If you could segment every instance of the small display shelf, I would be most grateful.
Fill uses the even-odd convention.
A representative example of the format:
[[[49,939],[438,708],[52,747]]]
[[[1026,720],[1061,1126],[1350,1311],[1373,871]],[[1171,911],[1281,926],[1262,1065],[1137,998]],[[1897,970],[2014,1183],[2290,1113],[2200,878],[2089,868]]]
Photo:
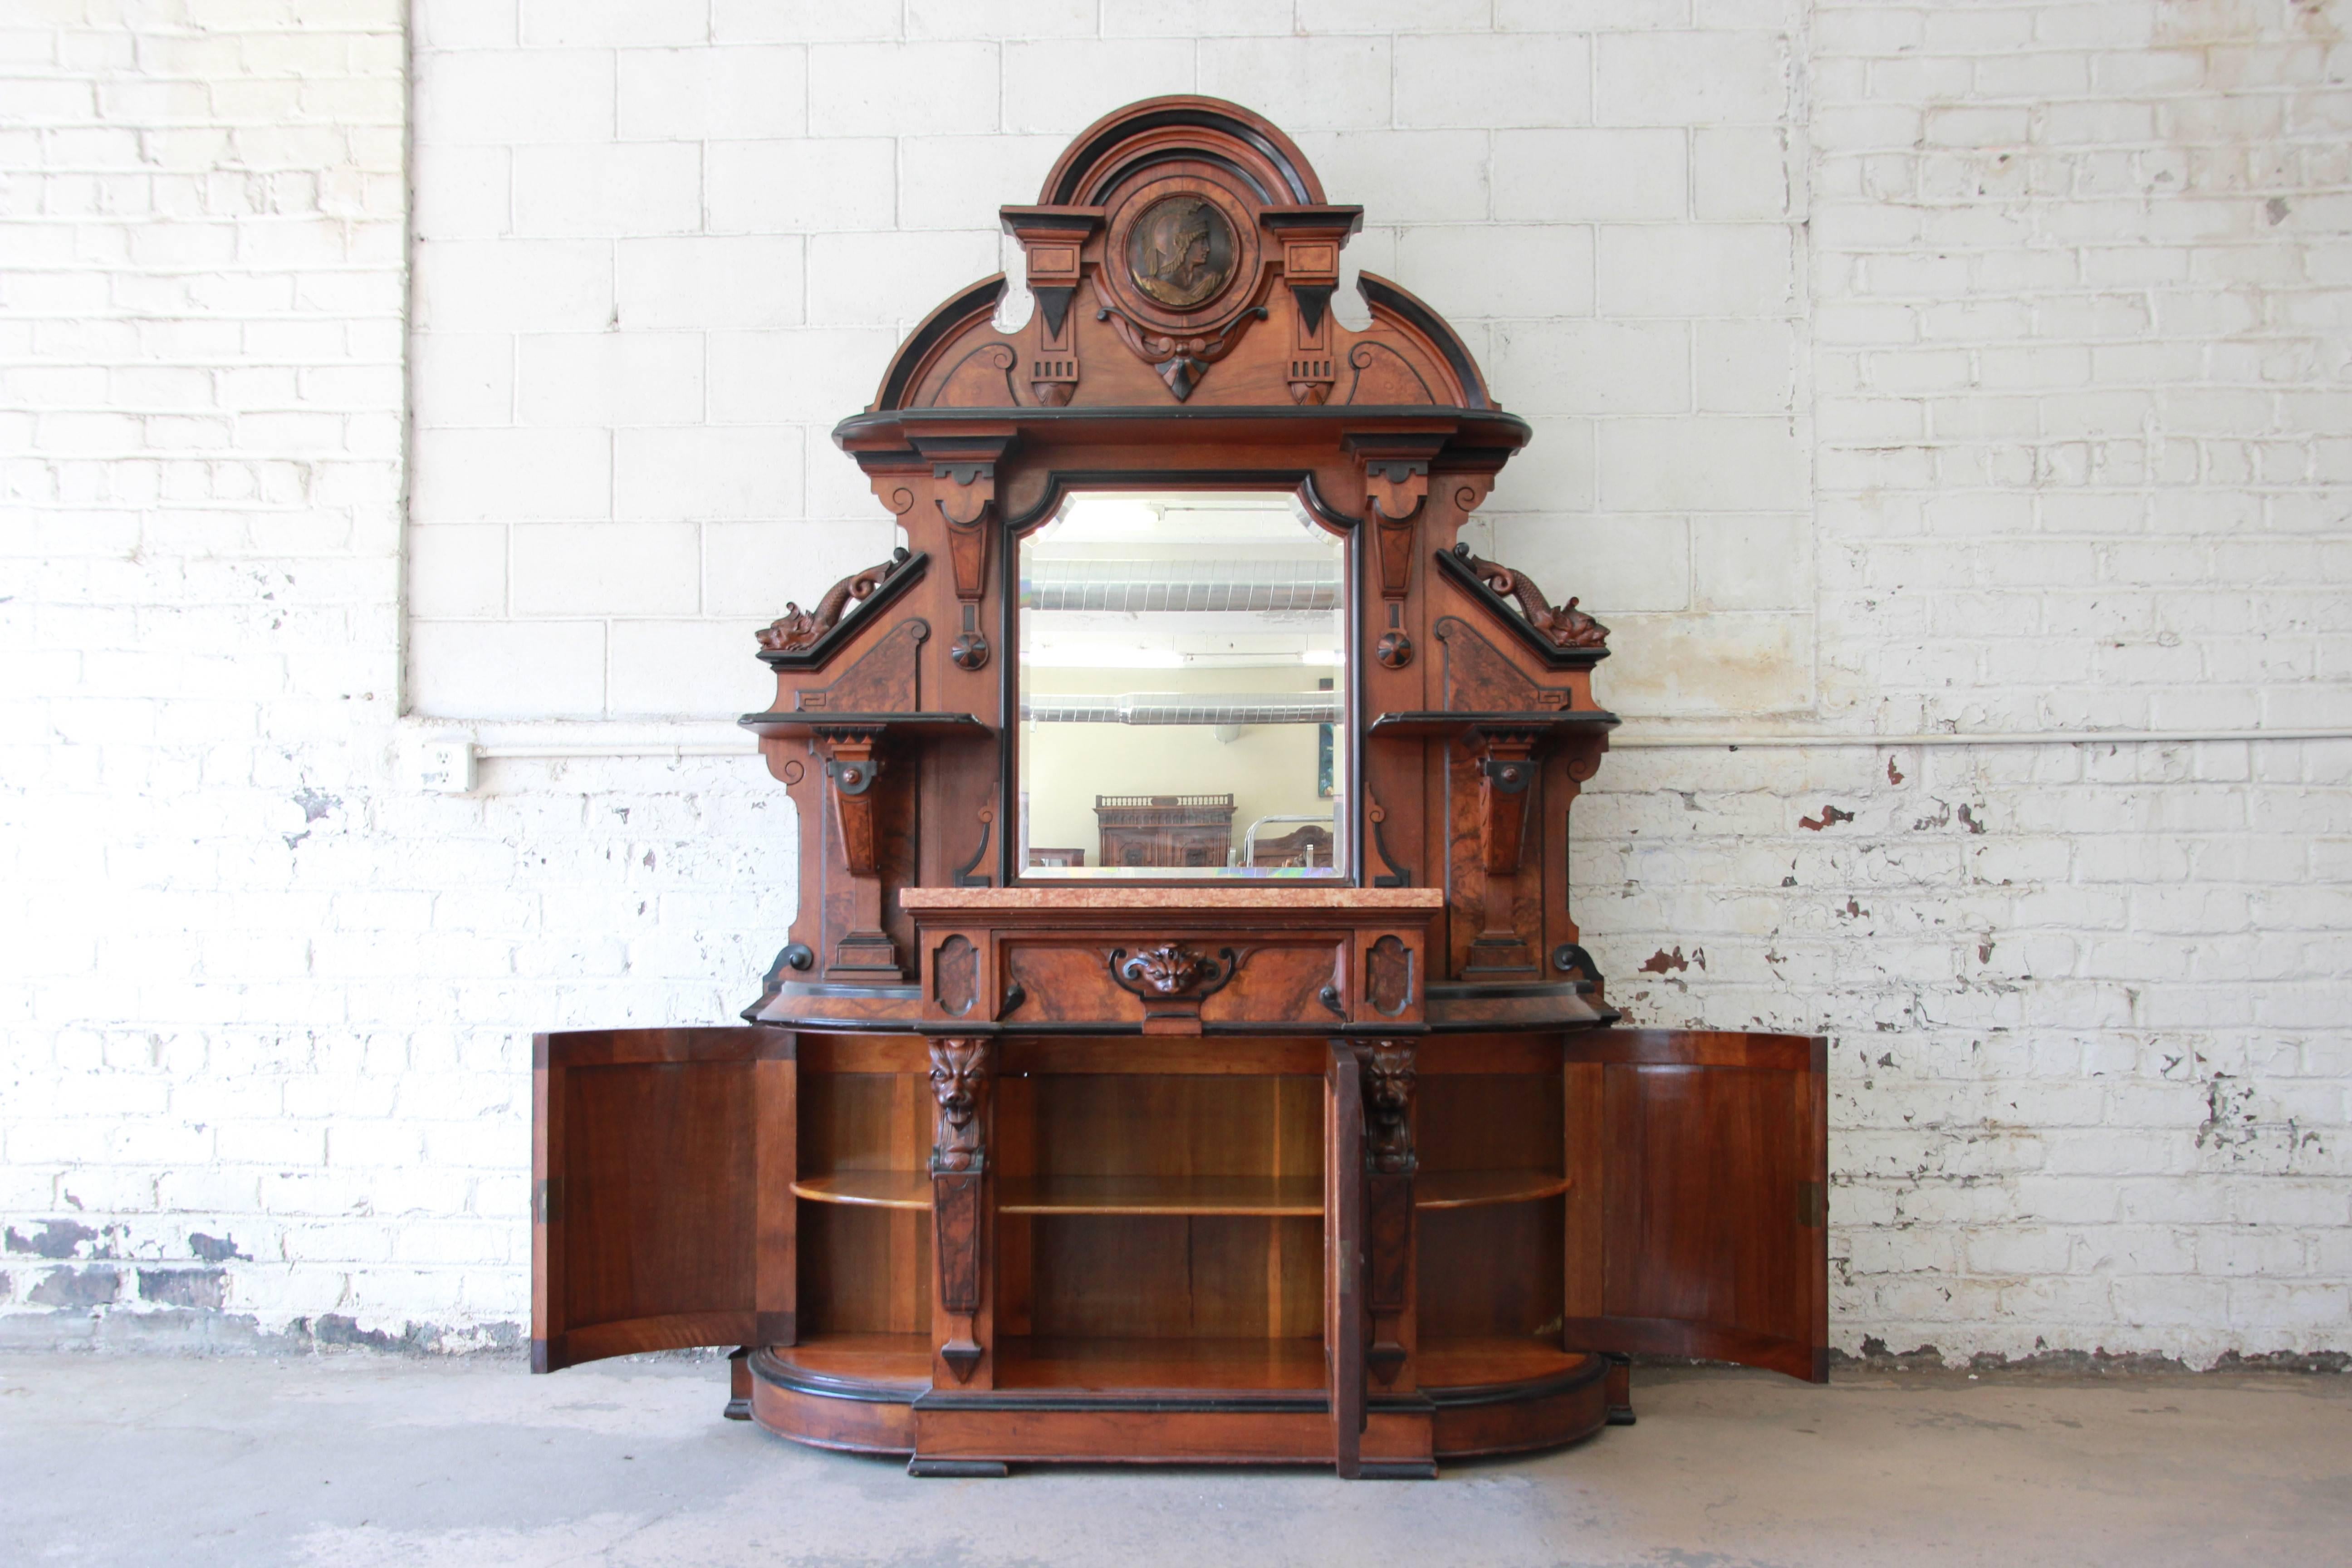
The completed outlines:
[[[990,726],[971,713],[939,712],[868,712],[810,710],[756,713],[741,716],[739,724],[762,739],[806,739],[819,730],[874,730],[894,738],[952,738],[958,736],[983,736],[992,732]]]
[[[805,1174],[792,1183],[792,1191],[798,1197],[815,1202],[929,1212],[933,1202],[932,1182],[925,1172],[908,1170],[848,1170]]]
[[[1377,739],[1451,741],[1485,730],[1511,731],[1535,730],[1551,733],[1579,730],[1612,728],[1620,722],[1614,714],[1603,710],[1562,709],[1519,711],[1411,711],[1381,713],[1371,722],[1369,732]]]
[[[1572,1184],[1566,1174],[1538,1170],[1423,1172],[1414,1179],[1414,1206],[1418,1209],[1455,1209],[1538,1200],[1565,1193]]]

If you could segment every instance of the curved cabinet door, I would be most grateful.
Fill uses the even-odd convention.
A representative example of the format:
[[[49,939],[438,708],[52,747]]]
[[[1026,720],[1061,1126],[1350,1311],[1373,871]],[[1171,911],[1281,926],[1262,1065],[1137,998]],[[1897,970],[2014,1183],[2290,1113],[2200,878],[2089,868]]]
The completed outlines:
[[[1607,1029],[1569,1036],[1566,1045],[1566,1131],[1571,1184],[1567,1208],[1565,1347],[1572,1350],[1663,1354],[1737,1361],[1817,1382],[1827,1380],[1826,1041],[1819,1037],[1713,1031]]]
[[[794,1341],[793,1224],[794,1035],[761,1026],[562,1032],[534,1037],[533,1370],[541,1373],[612,1355],[688,1346],[791,1344]]]

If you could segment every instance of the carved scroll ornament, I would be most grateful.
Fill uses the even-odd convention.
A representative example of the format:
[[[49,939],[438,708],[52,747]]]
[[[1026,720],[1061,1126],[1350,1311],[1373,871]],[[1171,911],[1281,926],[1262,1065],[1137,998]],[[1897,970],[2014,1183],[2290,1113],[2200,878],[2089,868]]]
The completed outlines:
[[[814,612],[804,611],[789,600],[783,615],[756,635],[763,650],[791,654],[808,647],[838,624],[853,601],[861,602],[871,596],[889,576],[907,562],[910,552],[903,547],[897,549],[889,560],[852,574],[834,584],[820,600]]]
[[[1549,605],[1541,590],[1525,574],[1473,554],[1465,544],[1456,544],[1454,552],[1490,591],[1515,601],[1531,626],[1559,648],[1597,648],[1605,647],[1610,628],[1576,608],[1580,601],[1573,595],[1563,605]]]
[[[1193,993],[1205,996],[1230,980],[1237,966],[1235,950],[1225,947],[1215,959],[1176,943],[1164,943],[1131,953],[1123,949],[1113,950],[1108,962],[1116,982],[1134,994],[1170,997]]]

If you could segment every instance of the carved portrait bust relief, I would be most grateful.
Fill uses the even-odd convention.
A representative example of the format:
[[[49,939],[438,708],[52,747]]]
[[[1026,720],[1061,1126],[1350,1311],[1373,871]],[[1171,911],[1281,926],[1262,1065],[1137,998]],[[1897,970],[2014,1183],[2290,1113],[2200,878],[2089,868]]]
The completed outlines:
[[[1174,195],[1159,199],[1140,215],[1130,229],[1128,249],[1130,274],[1137,287],[1151,300],[1172,310],[1186,310],[1202,305],[1221,291],[1232,275],[1236,241],[1230,222],[1213,203],[1196,195]]]

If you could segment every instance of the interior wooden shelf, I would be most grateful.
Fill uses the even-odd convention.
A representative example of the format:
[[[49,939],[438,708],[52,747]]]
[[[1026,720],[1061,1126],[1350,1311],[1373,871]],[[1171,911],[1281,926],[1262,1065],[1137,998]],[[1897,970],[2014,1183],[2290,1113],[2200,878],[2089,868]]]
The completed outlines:
[[[1527,1381],[1570,1371],[1588,1360],[1584,1354],[1562,1351],[1556,1340],[1492,1336],[1423,1338],[1417,1350],[1416,1380],[1422,1389],[1483,1386]]]
[[[999,1179],[997,1211],[1020,1215],[1082,1215],[1317,1216],[1323,1212],[1320,1177],[1146,1177],[1056,1176]],[[1421,1172],[1413,1184],[1416,1209],[1451,1209],[1535,1200],[1564,1193],[1570,1184],[1561,1173],[1530,1170]],[[926,1172],[901,1170],[848,1170],[805,1174],[792,1184],[794,1195],[815,1202],[928,1211],[932,1205],[932,1184]]]
[[[792,1190],[796,1196],[817,1202],[900,1209],[930,1210],[933,1202],[932,1181],[925,1172],[904,1170],[845,1170],[803,1175],[792,1184]]]
[[[998,1348],[997,1384],[1000,1388],[1058,1388],[1086,1390],[1235,1390],[1286,1391],[1323,1388],[1326,1384],[1324,1349],[1320,1337],[1294,1339],[1064,1338],[1007,1337]]]
[[[1419,1209],[1452,1209],[1541,1199],[1565,1192],[1571,1184],[1564,1173],[1537,1170],[1500,1170],[1496,1171],[1423,1171],[1415,1175],[1413,1205]]]
[[[1203,1176],[1057,1176],[1000,1179],[997,1190],[997,1212],[1007,1215],[1320,1215],[1323,1208],[1320,1176],[1265,1177]]]
[[[794,1346],[772,1348],[771,1354],[791,1365],[816,1376],[928,1387],[932,1378],[933,1349],[929,1335],[922,1333],[805,1333]]]

